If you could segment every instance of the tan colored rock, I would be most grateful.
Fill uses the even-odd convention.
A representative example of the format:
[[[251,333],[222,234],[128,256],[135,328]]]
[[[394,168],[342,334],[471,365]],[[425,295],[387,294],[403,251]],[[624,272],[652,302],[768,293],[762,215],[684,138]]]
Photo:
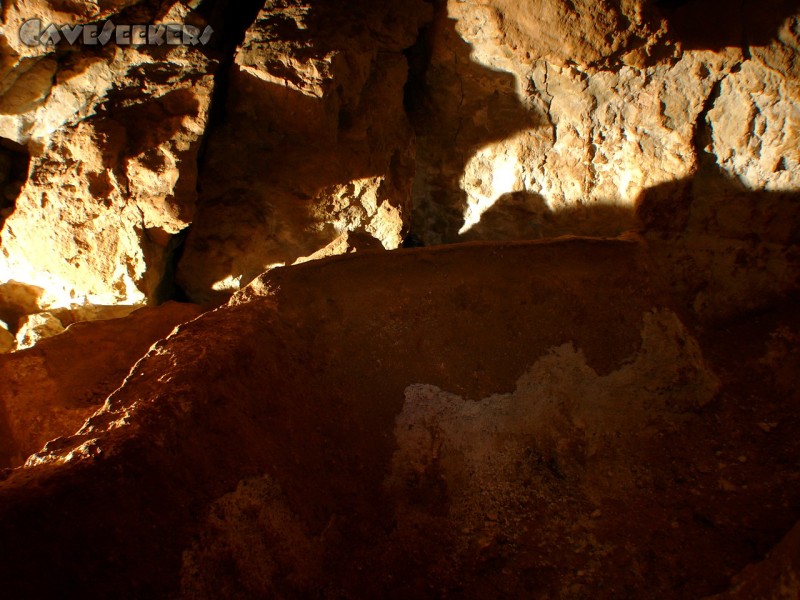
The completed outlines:
[[[202,193],[198,214],[188,238],[178,274],[179,284],[196,300],[223,299],[272,266],[290,264],[325,247],[346,232],[364,228],[386,248],[398,248],[408,228],[414,152],[411,132],[403,107],[403,89],[408,71],[402,50],[412,44],[429,11],[425,2],[356,2],[344,13],[336,2],[293,2],[268,2],[246,34],[232,68],[225,126],[212,134],[201,181]]]
[[[17,349],[21,350],[35,345],[41,340],[52,337],[61,333],[65,330],[64,326],[60,320],[50,312],[42,312],[29,315],[21,320],[19,324],[16,339]]]
[[[673,261],[662,263],[679,287],[693,287],[686,300],[704,318],[719,318],[756,307],[795,285],[798,266],[787,224],[797,221],[797,204],[789,194],[800,188],[797,144],[800,47],[796,32],[800,14],[790,2],[774,2],[763,10],[749,3],[730,9],[713,31],[696,29],[710,3],[691,3],[661,10],[635,0],[600,6],[595,3],[534,0],[519,4],[496,0],[480,3],[452,1],[443,6],[428,37],[430,61],[420,83],[424,96],[413,111],[418,143],[412,233],[426,244],[482,239],[532,239],[569,234],[613,236],[637,226],[635,207],[661,203],[665,208],[645,227],[674,231],[680,218],[684,237],[672,250]],[[752,248],[747,238],[755,233],[776,246]],[[743,265],[741,254],[753,252],[754,259]],[[696,273],[678,272],[691,263]]]
[[[21,466],[27,456],[41,448],[49,440],[74,433],[92,413],[100,407],[108,395],[121,384],[131,368],[153,343],[169,334],[174,327],[197,316],[200,311],[195,305],[168,303],[156,308],[144,308],[127,317],[74,324],[57,336],[39,341],[34,348],[23,350],[22,341],[18,352],[0,357],[0,432],[0,468]],[[28,321],[40,316],[32,315]]]
[[[39,300],[40,308],[59,308],[77,304],[140,304],[153,299],[162,274],[170,236],[187,227],[194,215],[197,154],[205,127],[212,86],[213,64],[200,47],[99,45],[88,50],[67,52],[62,45],[28,47],[6,34],[12,52],[0,79],[0,137],[25,145],[31,154],[28,178],[0,232],[0,282],[12,280],[45,290]],[[180,2],[157,10],[128,1],[96,6],[89,2],[70,5],[71,13],[40,9],[36,3],[18,3],[3,15],[10,31],[16,31],[20,23],[35,16],[45,24],[78,24],[108,18],[130,7],[121,19],[136,22],[196,22],[198,17]]]

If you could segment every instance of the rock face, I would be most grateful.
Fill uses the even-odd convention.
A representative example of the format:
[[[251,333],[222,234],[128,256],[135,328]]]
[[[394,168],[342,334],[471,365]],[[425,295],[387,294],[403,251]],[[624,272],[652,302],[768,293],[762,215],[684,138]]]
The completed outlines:
[[[0,137],[27,147],[31,155],[28,176],[0,233],[0,281],[12,280],[44,289],[41,308],[61,307],[88,302],[95,304],[139,304],[154,298],[164,270],[169,238],[192,222],[195,199],[197,153],[205,127],[212,85],[211,64],[200,49],[182,46],[93,46],[80,53],[71,48],[37,46],[35,57],[17,41],[14,48],[23,54],[5,58],[16,63],[7,66],[0,103]],[[186,11],[170,10],[116,14],[119,23],[148,19],[182,23]],[[63,24],[64,14],[16,13],[29,7],[24,4],[4,15],[10,33],[25,15]],[[73,14],[66,22],[84,23],[106,15],[96,10]],[[116,10],[134,2],[117,3]],[[6,44],[17,36],[8,34]]]
[[[712,2],[662,3],[661,9],[645,2],[559,2],[555,0],[460,2],[439,3],[438,18],[416,46],[422,62],[417,74],[420,95],[412,113],[419,144],[412,233],[427,244],[476,239],[533,239],[563,234],[614,235],[637,225],[633,212],[660,214],[646,224],[656,242],[666,241],[664,269],[682,268],[671,276],[702,319],[724,318],[794,286],[797,278],[797,234],[800,157],[795,140],[799,136],[797,7],[794,2],[742,3],[733,8]],[[697,29],[716,6],[714,29]],[[758,267],[742,265],[742,254],[757,256]],[[755,248],[753,234],[768,243]],[[724,273],[736,272],[733,282]]]
[[[16,343],[15,338],[1,322],[0,324],[0,354],[5,353],[10,351],[14,348]]]
[[[425,1],[406,2],[353,2],[345,12],[338,2],[267,2],[238,49],[231,69],[224,119],[211,137],[202,176],[198,214],[188,238],[178,274],[179,284],[196,300],[229,295],[269,267],[291,263],[313,253],[349,231],[363,229],[387,248],[399,247],[408,228],[414,160],[412,133],[403,108],[403,90],[408,71],[402,51],[413,43],[419,27],[431,11]]]
[[[721,319],[755,307],[793,287],[797,276],[797,190],[800,185],[798,60],[797,7],[791,0],[748,1],[723,9],[711,0],[679,2],[531,0],[360,2],[345,10],[335,0],[230,3],[219,0],[204,8],[182,2],[76,4],[72,13],[25,3],[8,8],[3,18],[9,33],[33,16],[56,22],[82,23],[112,17],[119,22],[214,24],[219,30],[210,46],[29,47],[7,32],[0,88],[0,135],[8,149],[0,163],[7,217],[0,236],[0,279],[41,288],[38,311],[78,304],[135,304],[160,300],[176,291],[200,302],[221,302],[266,269],[345,248],[334,240],[353,232],[370,235],[385,248],[475,240],[537,239],[566,234],[613,236],[644,224],[675,287],[703,320]],[[697,29],[712,17],[718,28]],[[742,254],[758,257],[743,265]],[[208,115],[214,89],[214,117]]]
[[[0,7],[0,545],[14,550],[0,562],[4,596],[53,597],[78,588],[84,597],[691,598],[795,598],[798,578],[800,312],[797,307],[800,266],[800,10],[795,0],[522,0],[250,0],[24,1]],[[33,19],[71,27],[105,23],[212,28],[206,45],[26,44],[18,31]],[[164,300],[190,300],[216,309],[172,332],[202,309]]]
[[[25,349],[33,346],[42,339],[54,336],[64,331],[64,325],[56,316],[49,312],[43,312],[30,315],[24,319],[24,323],[20,327],[17,333],[16,342],[17,349]]]
[[[0,468],[17,467],[30,455],[52,439],[73,434],[102,404],[110,393],[121,385],[131,368],[153,343],[169,334],[174,327],[197,316],[201,311],[194,305],[168,303],[156,308],[143,308],[124,318],[77,323],[64,331],[62,324],[51,315],[64,333],[39,343],[33,348],[0,357],[0,433]]]
[[[50,590],[80,588],[86,596],[178,594],[186,598],[325,595],[351,597],[582,597],[699,597],[726,589],[728,579],[779,539],[795,520],[800,488],[793,477],[795,377],[770,379],[777,360],[788,373],[797,366],[797,350],[785,351],[800,332],[797,310],[763,320],[751,338],[753,354],[720,364],[717,353],[729,340],[697,337],[672,308],[640,241],[565,240],[551,243],[483,244],[335,257],[262,275],[227,306],[200,317],[154,348],[77,435],[52,442],[0,485],[0,537],[16,551],[0,564],[5,588],[20,595],[46,595]],[[36,577],[44,560],[49,578]]]

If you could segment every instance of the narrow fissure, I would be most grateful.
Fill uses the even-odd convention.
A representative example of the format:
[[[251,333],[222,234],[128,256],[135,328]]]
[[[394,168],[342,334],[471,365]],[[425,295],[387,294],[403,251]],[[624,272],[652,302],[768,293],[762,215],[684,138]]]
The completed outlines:
[[[9,140],[0,138],[0,230],[5,221],[14,211],[16,202],[27,179],[30,160],[30,154],[24,147]]]
[[[423,26],[419,31],[415,43],[403,52],[408,64],[408,75],[404,89],[403,104],[405,112],[414,130],[416,136],[422,126],[427,105],[427,74],[431,57],[431,31],[430,26]],[[403,248],[419,247],[424,246],[421,235],[415,231],[414,215],[417,208],[412,206],[409,229],[402,243]],[[412,204],[416,198],[416,194],[412,194]]]
[[[196,12],[215,29],[211,44],[207,48],[210,56],[218,61],[214,74],[214,85],[205,130],[201,139],[197,155],[197,169],[198,177],[196,185],[197,200],[198,204],[202,194],[202,175],[210,141],[215,130],[223,124],[235,54],[245,37],[247,31],[255,21],[264,4],[264,0],[247,0],[240,2],[229,0],[221,0],[202,3]],[[164,272],[155,293],[158,304],[171,300],[182,302],[191,302],[188,296],[176,279],[177,268],[184,251],[184,244],[192,228],[191,224],[170,239],[165,260]]]

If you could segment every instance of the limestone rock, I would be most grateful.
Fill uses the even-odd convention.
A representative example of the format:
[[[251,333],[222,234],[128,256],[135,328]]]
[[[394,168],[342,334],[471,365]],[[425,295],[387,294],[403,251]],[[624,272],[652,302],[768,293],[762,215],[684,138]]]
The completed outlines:
[[[153,343],[169,334],[174,327],[197,316],[200,311],[195,305],[168,303],[156,308],[144,308],[125,318],[77,323],[69,327],[59,335],[38,342],[35,348],[24,350],[22,341],[18,352],[0,357],[0,430],[3,434],[0,440],[0,468],[21,466],[27,456],[40,449],[48,440],[75,433],[87,418],[101,406],[107,396],[122,383],[131,368]]]
[[[0,233],[0,281],[12,280],[43,289],[41,308],[64,307],[74,304],[141,304],[154,298],[164,271],[170,236],[184,229],[192,221],[195,197],[197,155],[204,130],[211,93],[213,64],[200,48],[179,46],[162,48],[108,45],[89,52],[70,52],[58,48],[47,55],[26,58],[6,76],[7,90],[0,101],[0,136],[26,146],[32,154],[28,177]],[[87,15],[101,14],[97,7]],[[117,9],[132,2],[115,4]]]
[[[42,312],[29,315],[20,321],[16,338],[17,348],[21,350],[33,346],[41,340],[57,335],[63,332],[65,328],[62,323],[56,316],[49,312]]]
[[[412,44],[429,11],[426,2],[353,2],[344,13],[336,2],[292,2],[267,2],[237,51],[231,71],[224,125],[212,132],[201,181],[202,192],[197,217],[188,238],[178,274],[179,284],[196,300],[226,297],[272,266],[289,264],[322,248],[349,230],[365,229],[386,248],[398,248],[408,228],[414,155],[411,130],[403,108],[403,90],[408,69],[402,51]]]
[[[423,62],[416,75],[421,97],[412,111],[418,142],[412,233],[426,244],[481,239],[532,239],[568,234],[614,236],[637,226],[635,208],[660,202],[672,209],[659,211],[659,222],[645,224],[656,232],[672,228],[680,215],[687,216],[672,252],[674,261],[662,263],[680,288],[689,274],[678,272],[677,265],[714,263],[715,276],[696,283],[686,302],[698,308],[701,318],[721,318],[753,307],[795,286],[799,266],[792,248],[796,235],[785,231],[797,218],[797,204],[792,195],[800,186],[797,143],[800,48],[796,31],[800,16],[795,3],[776,1],[763,8],[749,1],[726,10],[714,31],[696,29],[714,3],[662,3],[661,8],[641,1],[603,3],[530,0],[521,4],[497,0],[479,3],[452,1],[442,5],[435,24],[417,46]],[[778,245],[752,250],[776,267],[764,278],[760,267],[738,264],[736,276],[719,278],[742,253],[751,252],[742,238],[754,233]],[[709,288],[705,298],[695,295],[702,287]]]

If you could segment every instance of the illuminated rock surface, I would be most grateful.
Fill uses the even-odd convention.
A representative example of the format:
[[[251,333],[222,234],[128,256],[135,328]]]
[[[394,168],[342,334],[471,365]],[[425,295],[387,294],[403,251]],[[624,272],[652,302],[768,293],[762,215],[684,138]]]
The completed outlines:
[[[798,245],[800,238],[800,13],[794,0],[435,1],[248,0],[77,2],[4,2],[0,44],[0,542],[4,597],[138,597],[795,598],[800,508]],[[208,46],[26,46],[15,32],[33,16],[52,23],[175,23],[215,29]],[[215,307],[170,336],[173,327]]]
[[[128,317],[75,324],[59,335],[43,341],[33,348],[0,357],[0,430],[2,437],[0,444],[0,468],[21,466],[27,457],[53,438],[73,434],[102,404],[108,395],[122,384],[132,365],[145,354],[151,345],[171,332],[174,327],[199,315],[199,308],[189,304],[167,303],[160,307],[140,309]]]

